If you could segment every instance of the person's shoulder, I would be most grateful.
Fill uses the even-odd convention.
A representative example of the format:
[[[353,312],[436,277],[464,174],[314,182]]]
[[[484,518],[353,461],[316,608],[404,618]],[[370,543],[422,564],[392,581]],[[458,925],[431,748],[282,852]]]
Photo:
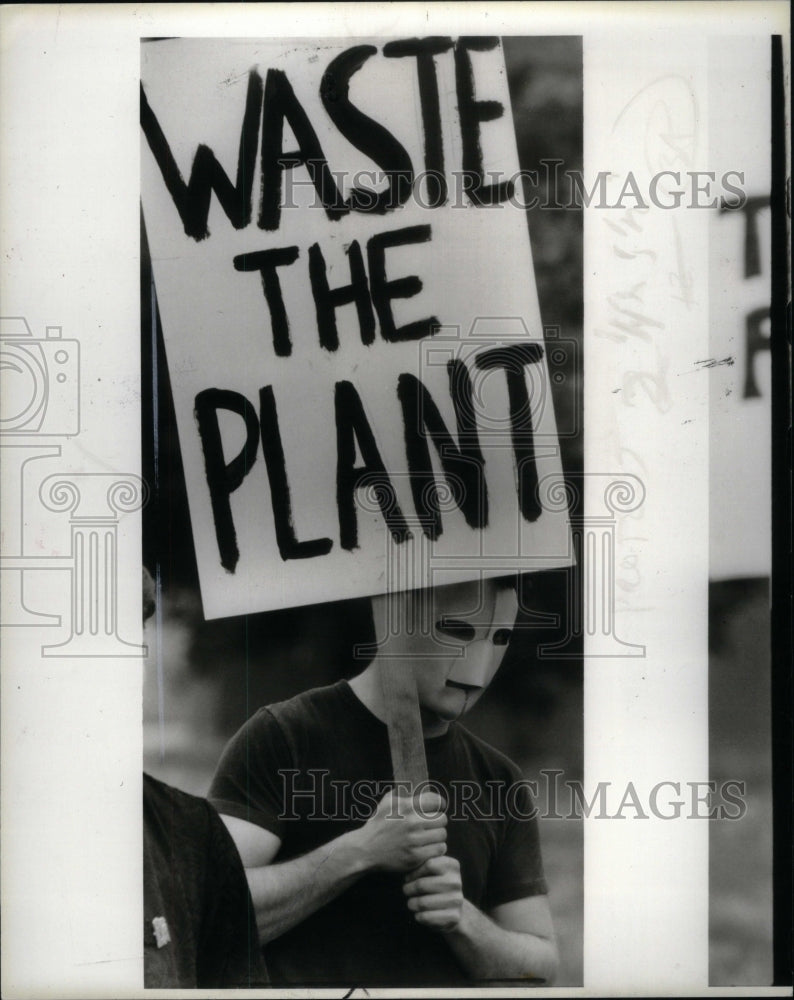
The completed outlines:
[[[334,684],[307,690],[285,699],[260,706],[243,725],[241,732],[271,726],[275,721],[280,727],[302,722],[311,717],[335,712],[341,700],[341,689],[345,682],[338,682]]]
[[[311,689],[284,700],[266,704],[257,709],[240,727],[226,745],[219,765],[221,769],[232,761],[236,761],[235,768],[243,760],[248,768],[248,760],[281,760],[294,759],[296,753],[313,741],[313,736],[319,732],[330,732],[345,715],[345,695],[342,689],[346,682],[337,682],[336,684]]]
[[[454,724],[455,737],[463,748],[474,765],[484,772],[499,778],[505,778],[511,781],[519,780],[522,776],[521,769],[510,757],[480,737],[476,735],[459,722]]]
[[[145,805],[149,805],[156,809],[168,809],[181,812],[202,811],[206,810],[206,800],[168,784],[143,771],[143,796]]]
[[[166,840],[185,837],[193,840],[207,834],[211,825],[214,811],[207,800],[172,786],[144,772],[143,777],[143,794],[144,818],[147,831]]]
[[[344,703],[346,682],[340,681],[333,684],[304,691],[288,699],[265,706],[259,712],[270,716],[282,724],[301,722],[325,721],[327,717],[335,717]]]

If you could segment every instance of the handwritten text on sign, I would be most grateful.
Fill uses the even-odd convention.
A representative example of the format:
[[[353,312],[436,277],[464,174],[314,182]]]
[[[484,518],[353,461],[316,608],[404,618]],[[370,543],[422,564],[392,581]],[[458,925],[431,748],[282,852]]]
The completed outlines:
[[[525,215],[515,199],[518,165],[503,58],[497,38],[433,38],[384,43],[169,40],[145,43],[142,57],[143,204],[178,422],[205,613],[209,618],[380,592],[394,585],[396,561],[407,586],[567,564],[571,560],[566,511],[543,504],[544,487],[560,476],[557,441]]]

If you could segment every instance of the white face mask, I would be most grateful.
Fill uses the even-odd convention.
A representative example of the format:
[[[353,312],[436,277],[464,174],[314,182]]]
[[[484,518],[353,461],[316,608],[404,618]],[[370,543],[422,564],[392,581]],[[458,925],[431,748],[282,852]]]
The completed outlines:
[[[389,602],[396,620],[385,622],[382,607],[376,617],[376,625],[386,637],[381,646],[381,652],[412,667],[416,681],[418,699],[425,721],[449,722],[463,715],[479,698],[493,678],[501,663],[511,636],[518,608],[517,598],[513,589],[497,589],[496,584],[486,580],[438,588],[424,600],[420,594],[418,615],[411,595],[399,595]]]

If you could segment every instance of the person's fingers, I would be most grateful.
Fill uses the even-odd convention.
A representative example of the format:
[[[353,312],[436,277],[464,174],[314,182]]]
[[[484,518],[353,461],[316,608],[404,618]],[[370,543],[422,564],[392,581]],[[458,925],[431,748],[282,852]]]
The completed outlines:
[[[442,874],[450,870],[455,871],[459,874],[459,864],[455,858],[443,854],[442,856],[434,857],[428,859],[419,867],[409,873],[406,877],[405,882],[426,876],[430,876]]]
[[[376,811],[388,819],[408,819],[412,824],[416,824],[426,827],[437,827],[446,826],[448,821],[444,808],[444,803],[440,796],[432,792],[424,792],[418,798],[414,799],[393,789],[384,795],[378,803]]]
[[[416,809],[424,818],[429,819],[433,818],[437,814],[444,814],[446,803],[444,799],[436,792],[429,790],[422,791],[415,799],[414,804]]]
[[[413,918],[415,922],[433,930],[450,930],[455,927],[459,923],[461,916],[461,911],[459,907],[454,907],[450,909],[435,910],[418,912],[414,913]]]
[[[394,789],[386,792],[379,801],[376,808],[376,813],[387,817],[391,817],[395,818],[408,816],[412,812],[410,800],[404,796],[400,797]]]
[[[407,907],[414,912],[422,912],[447,909],[452,909],[460,906],[461,900],[460,894],[456,892],[449,892],[445,893],[434,893],[412,897],[407,900]]]
[[[444,843],[446,840],[446,830],[442,827],[440,828],[422,829],[414,832],[411,836],[411,841],[414,846],[424,846],[439,843]]]
[[[434,874],[428,874],[429,864],[424,864],[422,868],[408,874],[404,881],[403,891],[408,897],[428,893],[442,893],[446,891],[461,891],[462,883],[458,865],[448,866]],[[447,859],[432,859],[436,861]]]
[[[433,828],[446,827],[448,820],[444,812],[430,815],[416,810],[412,815],[415,821],[419,823],[426,828]]]
[[[459,887],[454,880],[445,875],[439,875],[430,877],[424,877],[405,882],[403,889],[405,895],[409,897],[432,893],[441,893],[445,891],[451,891]]]
[[[410,897],[426,893],[432,891],[432,885],[435,881],[435,878],[425,877],[406,881],[403,887],[403,891],[406,896]]]
[[[438,843],[430,844],[426,846],[417,848],[415,851],[416,868],[418,868],[430,859],[440,857],[446,853],[446,841]]]

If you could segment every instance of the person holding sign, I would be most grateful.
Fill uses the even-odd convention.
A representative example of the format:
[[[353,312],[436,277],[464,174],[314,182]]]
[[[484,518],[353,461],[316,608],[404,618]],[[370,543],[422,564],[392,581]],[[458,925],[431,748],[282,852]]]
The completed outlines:
[[[204,614],[210,620],[392,591],[373,600],[379,645],[374,661],[357,677],[260,709],[227,745],[209,793],[242,855],[273,983],[297,985],[451,985],[482,981],[550,982],[557,960],[531,798],[516,766],[457,722],[485,689],[503,656],[517,608],[513,589],[469,583],[475,565],[568,566],[572,558],[567,506],[546,496],[563,475],[524,205],[515,198],[521,178],[504,56],[497,36],[422,39],[162,39],[144,44],[141,75],[142,193],[157,299],[176,416]],[[401,698],[416,736],[400,740],[406,761],[426,756],[429,782],[403,786],[391,709]],[[424,574],[429,560],[455,584],[428,592]],[[408,573],[396,586],[385,586],[385,570],[398,565]]]
[[[533,803],[516,764],[466,730],[458,720],[481,696],[502,661],[518,610],[515,588],[490,580],[372,598],[378,648],[373,660],[360,675],[259,710],[229,742],[218,765],[208,797],[225,821],[244,862],[272,983],[286,985],[457,985],[478,981],[551,982],[557,965],[557,949],[548,905]],[[429,778],[424,787],[394,786],[382,673],[390,662],[414,674]]]

